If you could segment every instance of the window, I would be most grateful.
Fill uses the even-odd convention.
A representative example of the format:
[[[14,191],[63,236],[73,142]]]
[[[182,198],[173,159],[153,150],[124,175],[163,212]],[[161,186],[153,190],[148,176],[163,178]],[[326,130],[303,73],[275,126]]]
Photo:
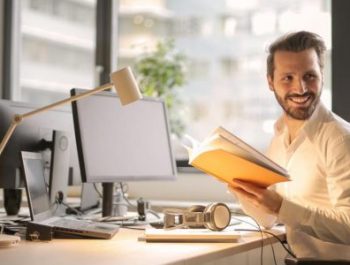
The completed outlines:
[[[94,76],[95,54],[95,18],[96,0],[25,0],[20,2],[21,6],[20,17],[21,17],[20,32],[19,85],[13,92],[13,100],[35,102],[41,105],[53,102],[59,99],[67,97],[70,89],[74,87],[85,88],[92,88],[95,84]]]
[[[235,0],[204,1],[188,0],[184,1],[174,0],[119,0],[118,31],[118,67],[134,63],[137,58],[146,51],[152,50],[157,42],[170,37],[175,39],[177,49],[183,52],[188,57],[188,83],[179,90],[187,108],[181,111],[188,127],[185,132],[197,138],[201,139],[217,126],[222,125],[262,151],[266,148],[272,133],[274,120],[280,115],[280,108],[275,101],[273,94],[269,91],[265,77],[266,73],[265,67],[266,51],[268,44],[283,33],[295,30],[309,30],[318,33],[325,39],[328,49],[327,67],[325,71],[325,81],[323,99],[329,107],[331,100],[330,81],[331,18],[330,11],[330,0],[312,0],[308,1],[296,0],[280,1],[258,0],[241,1]],[[176,157],[187,156],[183,149],[177,148]]]

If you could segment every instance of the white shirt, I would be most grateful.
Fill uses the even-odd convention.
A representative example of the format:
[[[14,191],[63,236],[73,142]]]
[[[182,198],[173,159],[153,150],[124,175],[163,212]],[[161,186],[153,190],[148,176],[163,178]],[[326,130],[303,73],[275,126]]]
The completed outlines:
[[[275,185],[276,190],[284,197],[277,220],[287,226],[287,240],[295,254],[299,257],[314,257],[328,259],[350,259],[350,124],[328,110],[320,103],[310,118],[306,121],[293,142],[289,145],[289,136],[287,127],[284,123],[282,118],[275,123],[275,134],[267,153],[269,157],[283,167],[287,169],[292,181]],[[269,228],[276,221],[276,217],[265,214],[260,210],[246,202],[242,202],[244,209],[264,226]]]

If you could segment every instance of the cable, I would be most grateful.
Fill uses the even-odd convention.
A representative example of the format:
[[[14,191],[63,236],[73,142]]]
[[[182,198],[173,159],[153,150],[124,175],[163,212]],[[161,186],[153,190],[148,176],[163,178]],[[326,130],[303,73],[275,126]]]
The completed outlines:
[[[121,224],[121,227],[126,229],[137,230],[145,231],[146,229],[145,228],[137,227],[123,226],[123,224]]]
[[[69,209],[76,213],[78,215],[83,215],[83,212],[82,212],[78,210],[73,207],[69,206],[69,205],[62,201],[61,204],[65,206]]]
[[[136,207],[138,206],[132,204],[128,199],[125,194],[128,189],[128,188],[125,190],[124,191],[124,187],[128,187],[127,186],[128,185],[124,186],[125,185],[121,182],[117,183],[120,185],[121,193],[123,198],[129,206]]]
[[[129,206],[133,207],[137,207],[137,205],[132,204],[126,196],[125,194],[128,189],[127,187],[126,189],[124,188],[128,186],[126,185],[125,185],[121,182],[117,183],[120,185],[121,193],[123,198]],[[153,210],[149,209],[146,208],[146,214],[149,213],[153,215],[159,219],[161,219],[160,215]]]
[[[290,255],[294,258],[296,258],[296,256],[290,249],[286,247],[282,240],[276,235],[269,231],[264,231],[266,230],[262,231],[267,234],[271,235],[279,241],[282,246],[288,253]]]
[[[261,245],[260,260],[260,264],[263,265],[263,257],[264,239],[261,227],[260,226],[255,220],[254,218],[250,218],[256,223],[257,226],[255,226],[252,224],[244,220],[240,219],[236,217],[232,217],[235,219],[250,225],[256,228],[256,230],[254,230],[260,232],[261,237],[262,241],[261,239]],[[230,213],[237,214],[241,215],[241,213],[235,212],[230,211],[232,212]]]
[[[96,183],[93,183],[93,186],[97,194],[99,195],[100,199],[104,198],[103,197],[103,196],[99,190],[98,189]]]
[[[254,222],[255,222],[256,226],[244,220],[240,219],[236,217],[233,217],[233,218],[245,223],[246,223],[256,228],[258,230],[254,230],[260,232],[261,236],[261,245],[260,260],[260,264],[263,265],[263,255],[264,241],[263,230],[262,230],[260,225],[259,224],[254,218],[250,217]],[[272,248],[272,252],[275,263],[275,265],[277,265],[276,259],[275,257],[275,253],[272,244],[270,244],[271,248]],[[237,214],[241,215],[242,214],[232,211],[230,213]],[[236,229],[236,231],[239,231],[239,229]],[[245,231],[247,230],[241,229]]]
[[[159,219],[161,219],[160,215],[153,210],[149,209],[145,212],[148,213],[152,214]]]
[[[277,265],[276,257],[274,248],[272,242],[270,242],[270,246],[272,251],[274,262],[275,265]]]
[[[262,232],[270,235],[277,239],[282,246],[288,254],[295,258],[296,258],[295,254],[285,246],[284,242],[276,235],[271,232],[264,230],[262,230]],[[249,231],[256,232],[259,230],[255,229],[236,229],[236,231]]]
[[[250,223],[246,221],[236,217],[232,217],[240,221],[248,224],[256,228],[257,229],[236,229],[236,231],[256,231],[254,232],[260,231],[266,234],[268,234],[272,236],[277,239],[282,246],[288,254],[295,258],[296,258],[296,256],[290,249],[285,246],[285,244],[278,236],[271,232],[270,231],[262,230]],[[247,217],[251,218],[260,228],[260,226],[256,220],[250,216]],[[234,212],[230,212],[232,213],[242,215],[241,213]]]
[[[273,260],[275,264],[276,265],[277,265],[276,257],[275,253],[275,249],[274,249],[272,241],[270,239],[270,245],[272,253]],[[256,224],[259,228],[259,230],[261,234],[265,232],[264,231],[263,228],[262,230],[260,224],[258,223],[259,222],[254,219],[256,218],[250,217]],[[262,240],[264,240],[264,238],[262,235]],[[262,256],[261,258],[263,258]]]

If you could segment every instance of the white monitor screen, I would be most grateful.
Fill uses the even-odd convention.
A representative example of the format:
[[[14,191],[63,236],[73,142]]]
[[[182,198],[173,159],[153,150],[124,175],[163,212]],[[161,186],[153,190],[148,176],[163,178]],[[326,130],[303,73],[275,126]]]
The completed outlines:
[[[143,99],[128,105],[122,106],[119,99],[114,93],[104,92],[73,102],[73,117],[75,128],[79,159],[83,182],[111,182],[141,180],[151,180],[174,179],[176,175],[175,161],[172,153],[166,109],[163,101],[154,99]],[[72,96],[81,93],[85,90],[73,89]]]

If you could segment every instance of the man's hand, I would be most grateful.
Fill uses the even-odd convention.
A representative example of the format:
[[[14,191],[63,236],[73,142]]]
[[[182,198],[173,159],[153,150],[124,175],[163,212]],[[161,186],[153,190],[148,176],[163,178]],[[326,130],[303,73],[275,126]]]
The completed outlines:
[[[255,185],[244,181],[238,180],[233,180],[234,185],[229,185],[229,190],[238,196],[240,199],[245,200],[254,205],[260,208],[267,213],[271,214],[278,215],[280,208],[282,203],[283,197],[273,190],[268,189],[259,187]]]

